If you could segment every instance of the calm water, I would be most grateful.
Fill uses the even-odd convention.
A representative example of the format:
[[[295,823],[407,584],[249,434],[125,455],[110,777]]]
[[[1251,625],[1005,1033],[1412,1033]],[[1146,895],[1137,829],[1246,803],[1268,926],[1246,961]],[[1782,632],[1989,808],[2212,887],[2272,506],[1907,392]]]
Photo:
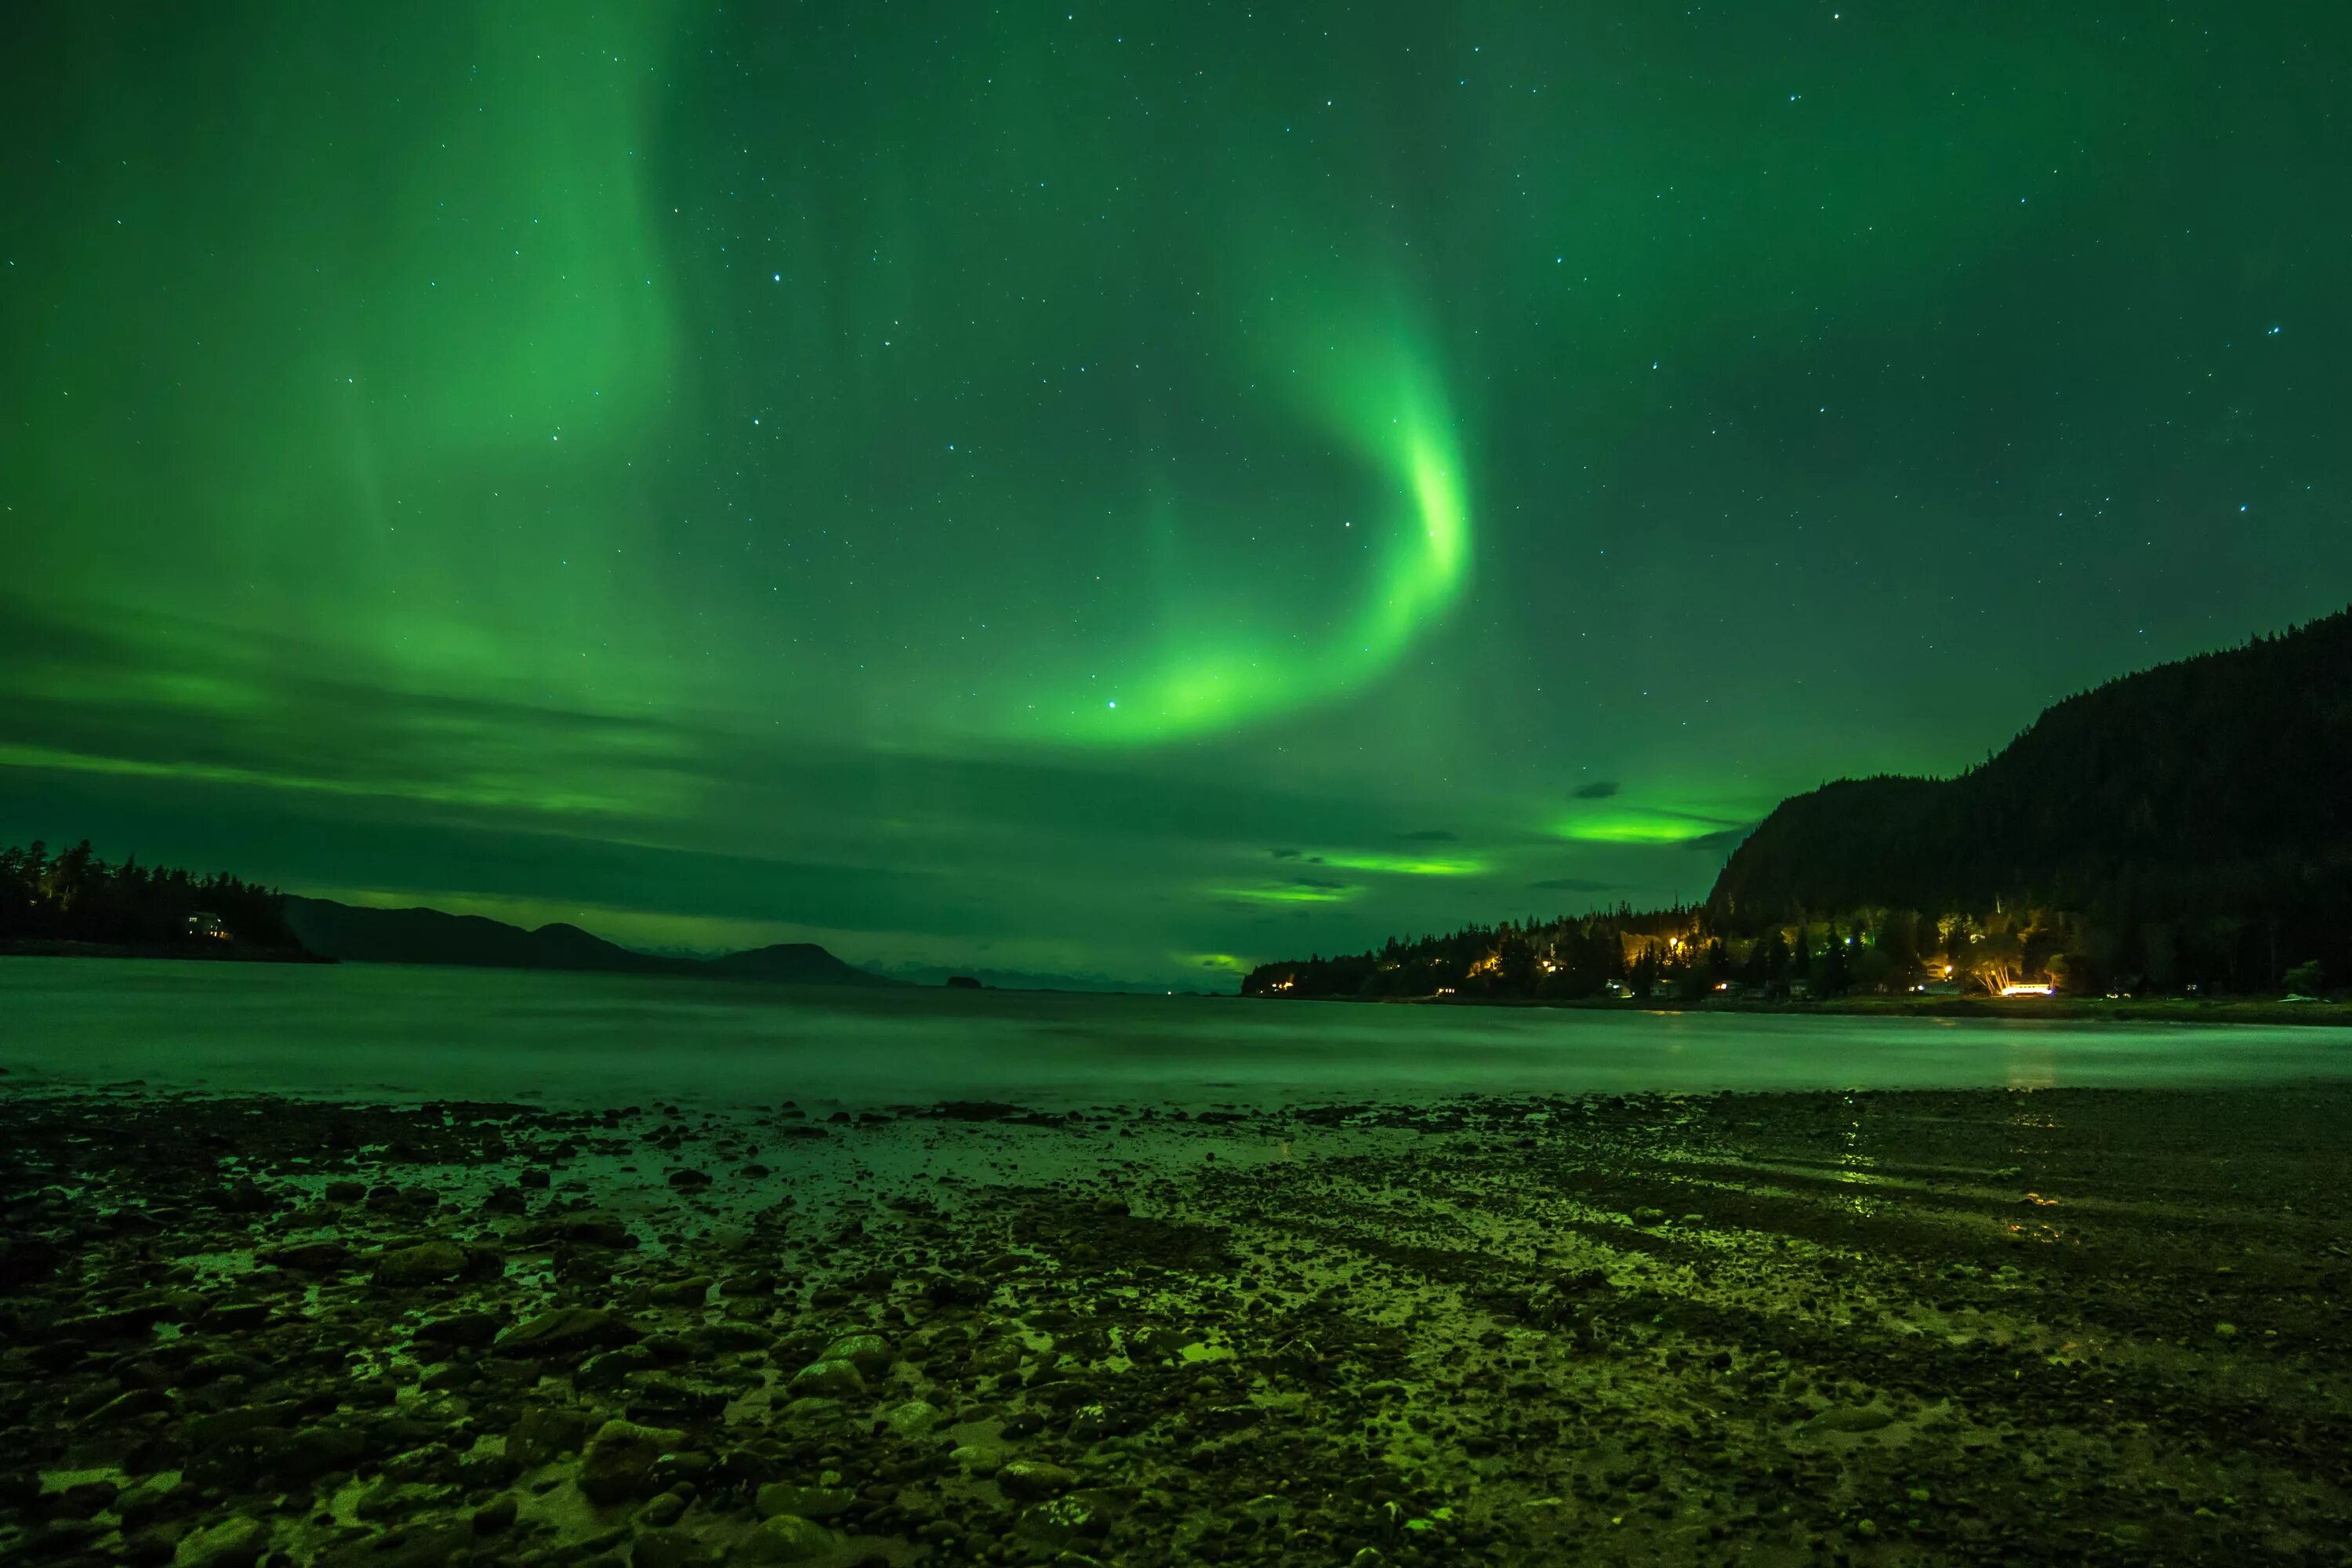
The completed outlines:
[[[1843,1088],[2246,1085],[2352,1077],[2352,1030],[1536,1011],[1261,1003],[1225,999],[916,991],[830,992],[675,980],[376,965],[293,966],[11,958],[0,961],[0,1061],[14,1086],[106,1084],[141,1079],[152,1087],[383,1099],[530,1099],[555,1104],[612,1105],[655,1098],[708,1103],[912,1104],[955,1097],[1062,1104],[1406,1100],[1474,1091],[1546,1092]]]

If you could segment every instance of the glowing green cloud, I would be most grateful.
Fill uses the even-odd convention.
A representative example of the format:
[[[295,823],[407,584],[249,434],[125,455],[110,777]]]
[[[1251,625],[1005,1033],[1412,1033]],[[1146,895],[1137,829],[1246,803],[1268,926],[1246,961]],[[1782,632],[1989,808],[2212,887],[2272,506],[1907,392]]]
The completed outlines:
[[[1739,822],[1697,813],[1611,804],[1606,806],[1580,812],[1556,826],[1555,831],[1561,837],[1581,842],[1635,845],[1662,845],[1692,842],[1738,827]]]
[[[1487,868],[1484,861],[1466,858],[1444,859],[1419,858],[1402,858],[1364,854],[1328,854],[1320,858],[1323,865],[1338,868],[1391,875],[1423,876],[1464,876],[1483,874]]]
[[[1210,891],[1216,897],[1250,902],[1286,904],[1322,904],[1349,901],[1362,892],[1362,889],[1353,885],[1298,881],[1252,886],[1214,888]]]

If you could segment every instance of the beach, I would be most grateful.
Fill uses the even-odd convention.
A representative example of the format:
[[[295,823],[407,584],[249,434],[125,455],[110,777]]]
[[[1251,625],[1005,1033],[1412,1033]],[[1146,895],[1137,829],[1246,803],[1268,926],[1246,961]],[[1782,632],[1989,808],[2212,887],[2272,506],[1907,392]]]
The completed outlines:
[[[1482,1097],[1440,1103],[1039,1109],[982,1100],[878,1109],[406,1103],[167,1093],[133,1086],[0,1095],[7,1251],[0,1260],[0,1553],[11,1562],[336,1564],[847,1563],[1174,1563],[2337,1562],[2352,1541],[2352,1352],[2344,1307],[2352,1256],[2341,1139],[2352,1092],[2338,1087]]]

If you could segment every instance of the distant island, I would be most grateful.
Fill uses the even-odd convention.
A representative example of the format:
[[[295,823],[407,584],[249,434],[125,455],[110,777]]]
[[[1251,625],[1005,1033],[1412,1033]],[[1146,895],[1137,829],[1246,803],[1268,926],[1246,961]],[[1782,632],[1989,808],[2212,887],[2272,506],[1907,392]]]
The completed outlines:
[[[646,953],[619,946],[570,923],[551,923],[530,930],[479,916],[454,915],[427,908],[384,909],[290,895],[283,900],[284,919],[304,949],[341,961],[664,975],[836,986],[896,987],[900,982],[853,966],[815,943],[782,943],[703,959]]]
[[[2003,998],[2317,998],[2352,978],[2352,609],[2277,636],[2127,676],[2052,706],[2000,753],[1953,779],[1884,776],[1836,782],[1782,802],[1731,855],[1703,905],[1538,919],[1390,942],[1375,952],[1261,964],[1244,979],[1244,995],[1582,1003],[1631,998],[1678,1005],[1905,1004],[1950,1009]]]
[[[222,873],[198,876],[184,869],[142,867],[134,858],[110,866],[86,840],[53,857],[44,843],[0,848],[0,954],[301,962],[352,962],[672,975],[800,985],[898,987],[905,983],[850,965],[815,943],[782,943],[703,959],[644,953],[619,946],[571,924],[553,923],[529,930],[482,917],[453,915],[426,908],[379,909],[287,894]]]

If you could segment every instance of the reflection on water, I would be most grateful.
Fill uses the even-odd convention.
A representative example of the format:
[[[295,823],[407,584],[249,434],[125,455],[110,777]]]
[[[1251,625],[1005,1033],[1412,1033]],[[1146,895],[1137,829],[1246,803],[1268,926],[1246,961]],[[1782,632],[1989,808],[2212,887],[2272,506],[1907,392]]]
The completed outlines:
[[[329,967],[15,959],[0,962],[0,1060],[21,1082],[144,1079],[153,1085],[384,1098],[535,1098],[563,1105],[660,1099],[733,1105],[788,1099],[859,1104],[984,1097],[1035,1103],[1395,1101],[1467,1092],[1561,1093],[1671,1090],[2263,1084],[2347,1077],[2352,1030],[1282,1004],[1232,999],[924,991],[829,992],[663,979],[350,964]]]

